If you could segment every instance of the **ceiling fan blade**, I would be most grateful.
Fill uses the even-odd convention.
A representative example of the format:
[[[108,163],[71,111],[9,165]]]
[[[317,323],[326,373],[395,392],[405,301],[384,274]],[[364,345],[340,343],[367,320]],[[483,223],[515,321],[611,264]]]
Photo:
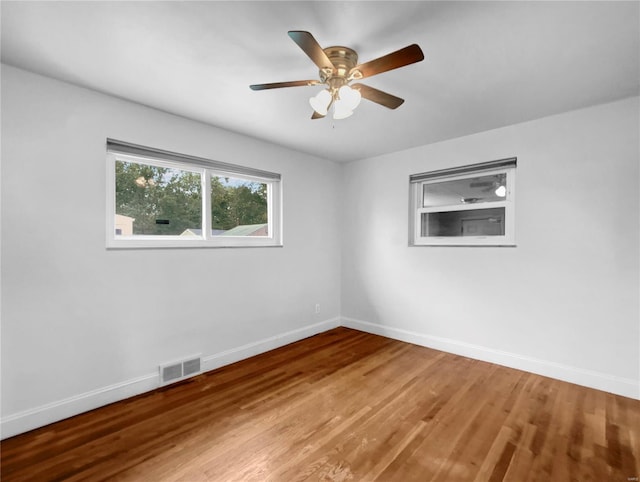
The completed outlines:
[[[319,112],[314,111],[311,118],[312,120],[324,118],[325,116],[318,113]]]
[[[306,86],[310,86],[320,84],[319,80],[301,80],[299,81],[281,82],[262,84],[258,84],[250,85],[251,90],[263,90],[270,89],[287,87]]]
[[[373,102],[377,103],[390,109],[395,109],[404,103],[404,99],[400,98],[379,90],[363,84],[358,83],[356,84],[352,84],[351,87],[359,90],[363,98],[367,99]]]
[[[320,69],[327,68],[333,69],[334,67],[332,63],[322,48],[311,34],[306,31],[289,31],[288,34],[290,37],[307,55]]]
[[[424,55],[420,47],[416,43],[404,48],[373,60],[356,66],[351,71],[352,75],[357,69],[363,76],[355,75],[356,79],[369,77],[381,73],[395,69],[424,60]]]

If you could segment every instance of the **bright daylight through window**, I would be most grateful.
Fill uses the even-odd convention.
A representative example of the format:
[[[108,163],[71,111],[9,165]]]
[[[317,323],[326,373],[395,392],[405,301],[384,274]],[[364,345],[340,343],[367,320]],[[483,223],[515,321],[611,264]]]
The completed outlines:
[[[279,174],[162,151],[112,140],[107,140],[108,180],[107,247],[200,247],[281,246],[280,206],[281,183]]]
[[[410,179],[411,204],[412,208],[410,241],[410,245],[460,245],[511,246],[515,245],[514,214],[516,158],[502,160],[412,175]]]

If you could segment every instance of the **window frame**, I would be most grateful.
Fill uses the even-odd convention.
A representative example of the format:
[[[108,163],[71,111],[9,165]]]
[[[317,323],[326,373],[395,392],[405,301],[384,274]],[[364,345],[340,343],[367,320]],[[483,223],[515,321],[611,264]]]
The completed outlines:
[[[201,248],[244,247],[282,247],[282,179],[279,174],[269,173],[270,177],[249,174],[252,169],[210,161],[210,167],[197,158],[201,162],[193,163],[181,159],[181,155],[175,154],[180,160],[172,161],[166,159],[167,151],[162,151],[164,159],[153,157],[153,150],[149,149],[150,155],[139,155],[119,152],[107,149],[107,200],[106,245],[107,249],[120,248]],[[117,160],[155,166],[172,168],[201,174],[202,216],[202,235],[184,237],[177,235],[146,235],[116,236],[116,184],[116,164]],[[267,187],[267,202],[268,236],[214,236],[210,233],[212,228],[211,209],[211,178],[216,176],[233,178],[253,182],[265,183]]]
[[[480,246],[515,247],[515,220],[516,158],[510,158],[501,160],[411,175],[410,180],[410,207],[409,246]],[[422,236],[422,215],[431,213],[489,209],[502,207],[506,210],[504,219],[505,235],[459,236]],[[498,174],[506,174],[506,197],[502,200],[494,200],[464,204],[457,204],[423,207],[424,186],[443,182],[488,176]]]

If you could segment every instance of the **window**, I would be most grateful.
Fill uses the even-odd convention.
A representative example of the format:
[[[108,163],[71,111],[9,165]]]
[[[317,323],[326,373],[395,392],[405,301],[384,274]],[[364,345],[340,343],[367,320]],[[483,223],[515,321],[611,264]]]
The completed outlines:
[[[410,176],[411,214],[410,245],[466,245],[511,246],[515,245],[514,234],[514,206],[516,158],[502,160],[418,174]]]
[[[273,173],[144,147],[107,139],[107,195],[107,247],[220,247],[281,246],[281,175]]]

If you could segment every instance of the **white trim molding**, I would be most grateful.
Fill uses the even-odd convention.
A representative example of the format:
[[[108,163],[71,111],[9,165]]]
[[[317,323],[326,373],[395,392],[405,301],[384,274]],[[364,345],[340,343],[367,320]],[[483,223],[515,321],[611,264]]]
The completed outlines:
[[[640,381],[571,366],[476,345],[452,339],[435,336],[350,318],[342,317],[341,326],[434,349],[533,373],[635,399],[640,399]]]
[[[341,318],[337,317],[276,335],[202,358],[202,371],[206,372],[225,366],[335,328],[341,326],[475,359],[521,370],[640,400],[640,383],[636,380],[623,378],[607,374],[493,349],[456,340],[434,336],[345,317]],[[103,406],[161,387],[158,371],[149,374],[90,391],[61,400],[3,417],[1,421],[0,434],[3,439]]]
[[[203,358],[203,371],[210,371],[251,357],[286,345],[338,327],[340,326],[340,318],[337,317],[280,334],[213,355],[208,356]]]
[[[2,418],[0,432],[3,439],[59,421],[99,407],[149,391],[159,387],[159,377],[157,373],[153,373],[97,389],[10,415]]]
[[[0,423],[0,438],[3,439],[41,427],[54,422],[153,390],[161,386],[158,370],[156,370],[149,374],[97,389],[3,417]],[[219,353],[202,358],[202,367],[203,373],[286,345],[340,326],[340,318],[337,317],[279,334]]]

